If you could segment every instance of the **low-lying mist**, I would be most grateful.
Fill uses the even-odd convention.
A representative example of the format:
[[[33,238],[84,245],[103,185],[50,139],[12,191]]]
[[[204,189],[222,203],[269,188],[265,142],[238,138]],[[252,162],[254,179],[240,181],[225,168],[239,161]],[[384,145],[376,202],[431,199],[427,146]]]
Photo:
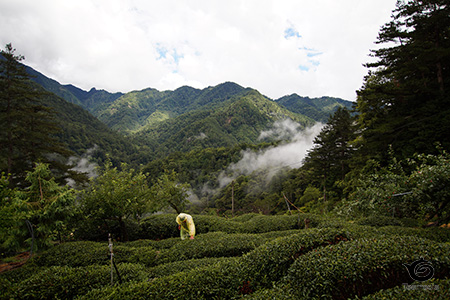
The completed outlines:
[[[272,140],[281,140],[282,142],[276,146],[267,148],[256,152],[249,150],[242,151],[242,159],[236,163],[231,164],[228,168],[219,175],[219,187],[221,188],[227,185],[236,178],[241,175],[249,175],[258,170],[265,170],[267,173],[266,181],[269,182],[272,177],[281,169],[285,167],[294,168],[300,167],[308,151],[313,145],[313,140],[321,131],[323,124],[317,123],[313,126],[302,130],[301,125],[289,119],[281,121],[274,122],[273,128],[269,130],[261,132],[259,139],[262,140],[270,138]]]

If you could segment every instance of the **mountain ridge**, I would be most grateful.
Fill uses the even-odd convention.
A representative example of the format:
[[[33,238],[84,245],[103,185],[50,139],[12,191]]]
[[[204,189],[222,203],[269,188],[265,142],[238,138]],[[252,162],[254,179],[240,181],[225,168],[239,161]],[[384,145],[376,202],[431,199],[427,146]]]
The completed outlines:
[[[126,139],[136,145],[133,149],[139,149],[132,159],[137,162],[150,160],[156,157],[162,157],[174,152],[217,147],[233,147],[239,144],[257,144],[263,142],[258,139],[261,132],[269,129],[276,121],[290,119],[300,124],[300,128],[311,126],[316,122],[323,122],[339,106],[349,107],[352,102],[337,98],[327,97],[318,98],[300,97],[296,93],[273,101],[253,88],[245,88],[234,82],[225,82],[215,86],[199,89],[188,86],[182,86],[172,91],[161,91],[151,88],[122,93],[111,93],[93,88],[89,91],[85,91],[71,84],[63,85],[30,68],[30,72],[34,75],[33,80],[47,90],[83,109],[120,136],[128,136],[132,139]],[[85,129],[78,124],[77,128]],[[65,139],[72,140],[68,135]]]
[[[250,88],[245,88],[234,82],[228,81],[217,85],[199,89],[185,85],[173,90],[168,90],[160,91],[151,87],[140,90],[135,90],[124,93],[111,93],[105,90],[98,90],[94,87],[87,91],[81,89],[71,84],[61,85],[56,81],[27,66],[30,74],[34,76],[33,80],[41,85],[45,89],[54,93],[68,101],[79,105],[89,111],[103,121],[107,119],[106,115],[99,117],[114,103],[123,97],[129,94],[141,93],[145,91],[151,90],[165,97],[171,98],[164,100],[166,108],[170,104],[179,106],[176,115],[184,113],[183,108],[186,104],[179,100],[185,99],[192,100],[188,94],[197,96],[203,93],[205,94],[201,99],[197,99],[196,103],[200,106],[206,104],[203,102],[213,97],[215,95],[204,96],[209,93],[217,93],[221,92],[229,97],[237,93]],[[350,109],[354,102],[335,97],[326,96],[311,98],[307,96],[302,96],[295,93],[275,99],[267,98],[279,104],[296,113],[303,114],[316,120],[317,121],[324,122],[333,111],[339,106],[344,106]],[[159,108],[163,111],[167,110]],[[174,96],[177,101],[174,101]],[[330,106],[327,107],[326,103]]]

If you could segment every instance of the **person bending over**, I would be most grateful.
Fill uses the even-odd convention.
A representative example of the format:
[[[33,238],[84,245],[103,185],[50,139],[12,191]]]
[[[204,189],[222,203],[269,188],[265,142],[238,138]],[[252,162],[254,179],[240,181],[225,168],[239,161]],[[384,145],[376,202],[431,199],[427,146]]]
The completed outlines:
[[[176,221],[178,224],[178,228],[180,231],[180,235],[182,240],[184,240],[189,237],[190,239],[194,239],[195,233],[195,225],[192,216],[188,214],[182,213],[181,213],[176,217]]]

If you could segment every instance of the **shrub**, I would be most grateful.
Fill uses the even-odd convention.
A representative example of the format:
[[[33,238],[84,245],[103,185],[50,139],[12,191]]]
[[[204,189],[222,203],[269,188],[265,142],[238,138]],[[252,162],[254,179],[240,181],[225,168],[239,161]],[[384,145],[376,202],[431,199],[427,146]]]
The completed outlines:
[[[194,259],[181,261],[177,261],[156,266],[149,269],[148,272],[150,278],[154,278],[166,276],[181,272],[185,272],[196,268],[203,267],[218,263],[223,263],[231,260],[234,258],[221,257],[213,258],[207,257],[209,258]]]
[[[257,247],[268,240],[258,235],[244,234],[229,234],[221,232],[211,232],[211,233],[200,235],[194,240],[188,240],[180,241],[169,249],[162,250],[158,258],[158,263],[164,263],[183,260],[208,257],[224,257],[239,256]]]
[[[19,268],[14,269],[0,273],[0,300],[7,299],[12,299],[12,296],[11,296],[15,289],[17,284],[19,284],[26,279],[37,272],[42,271],[42,268],[40,268],[31,262],[29,261],[23,266]]]
[[[261,233],[265,232],[285,230],[296,229],[300,228],[299,224],[301,221],[298,216],[294,215],[290,216],[289,215],[271,216],[260,215],[254,217],[248,221],[243,223],[243,232],[250,233]]]
[[[144,247],[151,247],[158,250],[163,249],[167,249],[180,242],[180,237],[175,237],[177,238],[169,238],[161,240],[155,240],[143,239],[130,242],[120,243],[118,244],[121,245],[131,247],[139,248]]]
[[[231,219],[229,220],[236,222],[246,222],[253,218],[253,217],[258,216],[261,214],[253,213],[248,213],[238,216],[234,217]]]
[[[358,221],[357,224],[361,225],[365,225],[377,227],[388,226],[401,226],[403,225],[401,221],[393,217],[390,217],[378,215],[371,215],[373,216],[366,217]]]
[[[31,275],[26,279],[12,288],[9,295],[5,295],[6,298],[21,299],[62,299],[60,298],[71,299],[78,295],[82,295],[95,288],[100,288],[111,284],[110,271],[110,266],[104,266],[92,265],[84,267],[53,266]],[[133,281],[137,282],[146,280],[148,277],[142,265],[132,264],[118,264],[117,267],[120,273],[122,280],[126,282]]]
[[[34,259],[35,263],[40,266],[65,266],[74,267],[94,265],[109,265],[110,253],[107,243],[91,242],[70,242],[68,243],[64,243],[54,247]],[[137,248],[120,245],[116,245],[113,247],[114,253],[114,258],[116,262],[125,262],[140,263],[149,266],[156,265],[157,251],[149,247],[145,248],[141,247]]]
[[[345,231],[333,229],[325,229],[319,230],[314,229],[306,231],[301,231],[297,234],[279,238],[266,243],[241,257],[237,257],[215,263],[211,265],[194,269],[186,272],[182,272],[159,278],[149,282],[143,282],[127,285],[126,288],[116,289],[107,288],[103,291],[93,291],[82,299],[96,299],[100,298],[119,299],[146,299],[150,298],[159,299],[229,299],[251,291],[262,286],[271,286],[272,282],[279,280],[288,269],[289,265],[299,256],[315,248],[345,239]]]
[[[428,228],[424,229],[418,228],[409,228],[393,226],[382,227],[378,228],[377,232],[378,234],[395,235],[403,235],[414,236],[424,238],[438,242],[450,242],[450,230],[442,228],[436,227],[438,228]]]
[[[144,239],[149,239],[156,240],[163,239],[180,236],[179,230],[175,220],[176,220],[176,214],[163,214],[161,215],[153,215],[147,218],[141,222],[141,233],[139,238]],[[195,217],[193,221],[196,221]]]
[[[239,260],[240,268],[239,275],[243,281],[248,282],[252,290],[267,287],[271,287],[273,283],[277,281],[283,277],[292,263],[300,256],[312,250],[323,246],[337,243],[348,240],[350,236],[348,232],[338,229],[311,229],[298,234],[276,239],[261,246],[245,255]]]
[[[193,216],[197,234],[204,234],[210,232],[243,233],[260,233],[274,231],[280,231],[295,229],[301,229],[305,227],[304,219],[310,219],[310,227],[316,227],[323,219],[310,214],[279,215],[275,216],[271,216],[255,214],[251,214],[250,217],[243,216],[232,219],[227,219],[215,216],[197,215]],[[163,215],[154,215],[142,221],[140,239],[152,239],[156,240],[176,237],[180,236],[175,220],[176,214],[167,214]]]
[[[381,289],[390,288],[403,283],[412,282],[403,263],[410,263],[422,257],[426,260],[431,262],[435,271],[435,278],[447,276],[450,269],[450,258],[448,254],[450,250],[450,245],[431,241],[415,237],[403,236],[393,236],[388,238],[374,239],[361,239],[317,249],[299,258],[290,268],[286,277],[283,281],[285,285],[285,292],[295,297],[341,299],[345,299],[356,295],[361,296],[369,294]]]
[[[107,264],[109,251],[107,243],[103,243],[86,241],[87,242],[70,242],[61,244],[52,248],[41,254],[34,259],[35,263],[40,266],[69,266],[71,267],[86,266],[94,264]]]
[[[222,217],[202,215],[195,215],[194,220],[196,227],[197,233],[217,232],[217,231],[229,233],[238,233],[243,232],[243,222],[239,222],[233,221],[235,219],[227,219]]]

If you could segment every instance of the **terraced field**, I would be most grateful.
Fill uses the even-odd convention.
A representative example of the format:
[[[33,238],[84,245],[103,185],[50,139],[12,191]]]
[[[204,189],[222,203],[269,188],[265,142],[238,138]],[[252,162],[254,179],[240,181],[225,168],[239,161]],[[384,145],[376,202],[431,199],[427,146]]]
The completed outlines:
[[[389,220],[383,224],[370,226],[310,215],[278,216],[266,216],[251,214],[229,220],[210,216],[194,216],[198,234],[194,240],[180,240],[174,225],[175,215],[154,216],[148,219],[141,226],[141,236],[147,238],[125,243],[114,242],[114,258],[117,270],[111,266],[107,238],[104,242],[78,241],[64,243],[38,255],[22,267],[0,274],[1,299],[242,299],[381,299],[450,299],[450,230],[441,228],[424,229],[405,226],[400,220]],[[415,281],[404,264],[420,264]],[[304,219],[309,219],[310,228],[305,228]],[[427,268],[430,279],[420,281],[426,274]],[[158,233],[160,240],[148,239]],[[392,224],[399,226],[381,226]]]

